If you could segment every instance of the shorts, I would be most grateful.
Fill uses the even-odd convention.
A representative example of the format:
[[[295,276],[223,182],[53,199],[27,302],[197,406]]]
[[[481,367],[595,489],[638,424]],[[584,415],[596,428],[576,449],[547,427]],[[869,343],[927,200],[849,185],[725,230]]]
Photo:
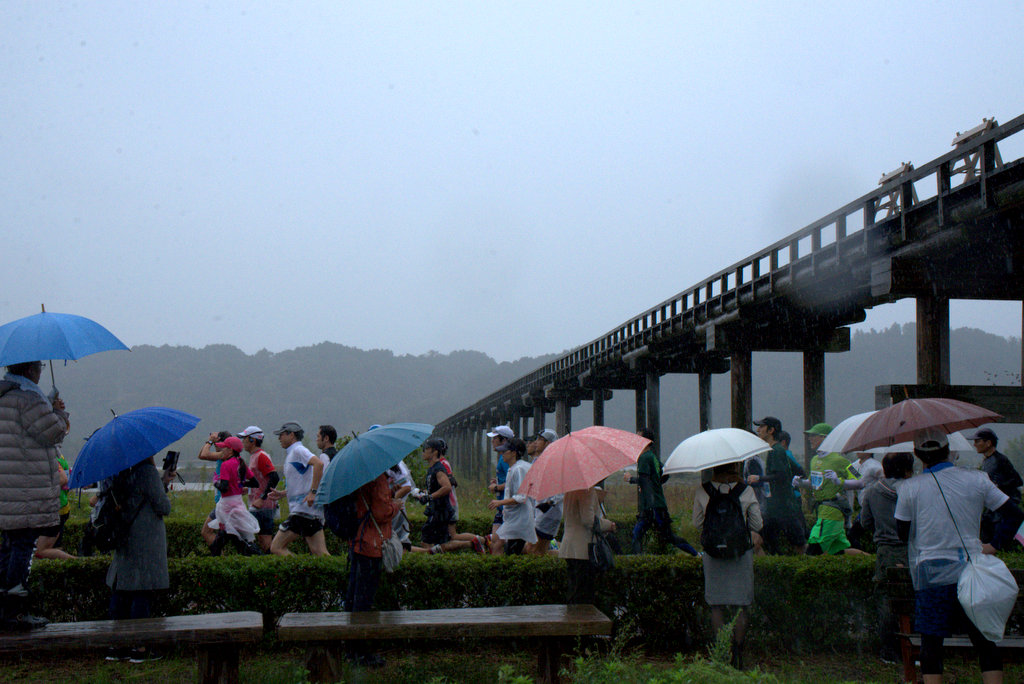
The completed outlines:
[[[57,525],[45,528],[39,529],[39,536],[44,537],[52,537],[57,539],[54,545],[55,547],[59,545],[60,538],[65,525],[65,523],[69,516],[69,513],[60,515],[60,521]]]
[[[838,555],[851,546],[845,532],[845,526],[843,521],[820,519],[816,521],[807,540],[807,544],[819,544],[823,554],[830,555]]]
[[[773,544],[780,536],[785,538],[791,545],[799,547],[803,546],[807,543],[803,520],[799,517],[770,518],[765,521],[765,530],[763,531],[766,541]]]
[[[216,515],[215,508],[209,513],[208,518],[208,520],[214,520],[216,519]]]
[[[302,514],[293,514],[280,524],[279,530],[288,531],[306,538],[314,535],[323,530],[323,523],[317,518]]]
[[[551,541],[555,538],[555,534],[548,534],[540,530],[535,528],[535,533],[539,540]]]
[[[501,507],[496,510],[493,520],[493,525],[499,525],[503,524],[503,511]]]
[[[259,525],[258,535],[274,535],[274,527],[275,509],[271,508],[261,509],[250,510],[251,514],[255,517]]]
[[[508,556],[517,555],[523,555],[526,542],[522,539],[506,539],[504,547],[504,555]]]
[[[957,596],[957,584],[950,584],[915,591],[915,602],[914,629],[922,634],[943,637],[949,637],[954,631],[958,632],[963,631],[961,626],[966,618]]]

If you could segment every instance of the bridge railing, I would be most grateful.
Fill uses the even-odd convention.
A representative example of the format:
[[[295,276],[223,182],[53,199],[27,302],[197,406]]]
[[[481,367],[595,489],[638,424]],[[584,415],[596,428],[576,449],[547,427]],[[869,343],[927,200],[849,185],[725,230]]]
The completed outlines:
[[[741,294],[753,293],[757,285],[786,280],[798,262],[829,257],[839,260],[844,256],[869,253],[872,234],[879,210],[885,210],[887,219],[926,202],[934,203],[940,224],[947,219],[945,203],[948,196],[976,184],[984,201],[991,201],[988,189],[989,177],[1001,167],[997,143],[1024,130],[1024,114],[1002,125],[985,130],[947,153],[917,168],[905,165],[878,187],[797,231],[628,320],[600,337],[575,348],[443,421],[438,427],[439,432],[450,425],[558,383],[570,381],[591,368],[595,362],[624,355],[641,347],[660,334],[707,318],[709,311],[724,312],[726,308],[737,306]],[[1006,166],[1024,163],[1024,159],[1019,159]]]

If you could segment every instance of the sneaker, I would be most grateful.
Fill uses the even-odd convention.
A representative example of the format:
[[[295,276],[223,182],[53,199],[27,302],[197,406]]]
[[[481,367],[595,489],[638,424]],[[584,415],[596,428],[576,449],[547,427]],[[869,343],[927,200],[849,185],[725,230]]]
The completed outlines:
[[[160,660],[162,655],[152,650],[145,647],[138,647],[130,650],[128,658],[127,657],[128,662],[135,664],[139,664],[151,661]]]
[[[484,553],[484,541],[482,537],[477,534],[472,541],[472,547],[474,552],[479,553]]]
[[[130,649],[113,647],[109,647],[104,660],[113,662],[127,660],[130,656]]]
[[[49,624],[49,620],[43,617],[26,614],[20,614],[15,617],[5,618],[0,625],[0,630],[7,631],[28,631],[43,628]]]

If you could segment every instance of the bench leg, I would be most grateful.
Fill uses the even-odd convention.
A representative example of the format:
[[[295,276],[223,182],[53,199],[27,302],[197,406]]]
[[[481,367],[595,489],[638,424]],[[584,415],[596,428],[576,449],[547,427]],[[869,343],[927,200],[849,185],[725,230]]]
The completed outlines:
[[[542,638],[539,652],[538,661],[538,674],[541,682],[548,684],[557,684],[559,681],[559,675],[561,655],[564,651],[564,640],[554,637]]]
[[[917,680],[916,673],[916,667],[914,663],[914,649],[909,637],[904,635],[910,634],[912,630],[912,623],[909,615],[899,615],[899,629],[902,634],[899,638],[901,657],[903,668],[903,681],[908,683],[915,684]]]
[[[326,646],[316,645],[308,648],[305,665],[309,674],[309,682],[338,682],[344,679],[343,667],[337,651]]]
[[[235,645],[225,645],[200,646],[198,656],[198,679],[205,684],[218,684],[222,681],[226,684],[239,684],[238,664],[239,660],[239,647]]]

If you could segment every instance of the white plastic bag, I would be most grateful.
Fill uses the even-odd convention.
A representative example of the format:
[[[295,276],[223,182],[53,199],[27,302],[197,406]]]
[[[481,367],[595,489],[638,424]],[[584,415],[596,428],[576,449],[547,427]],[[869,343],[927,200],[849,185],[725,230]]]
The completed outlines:
[[[1012,574],[1003,561],[992,555],[974,554],[964,568],[958,580],[957,592],[958,598],[967,616],[985,637],[994,642],[1002,640],[1006,622],[1013,609],[1018,593],[1018,586]]]

